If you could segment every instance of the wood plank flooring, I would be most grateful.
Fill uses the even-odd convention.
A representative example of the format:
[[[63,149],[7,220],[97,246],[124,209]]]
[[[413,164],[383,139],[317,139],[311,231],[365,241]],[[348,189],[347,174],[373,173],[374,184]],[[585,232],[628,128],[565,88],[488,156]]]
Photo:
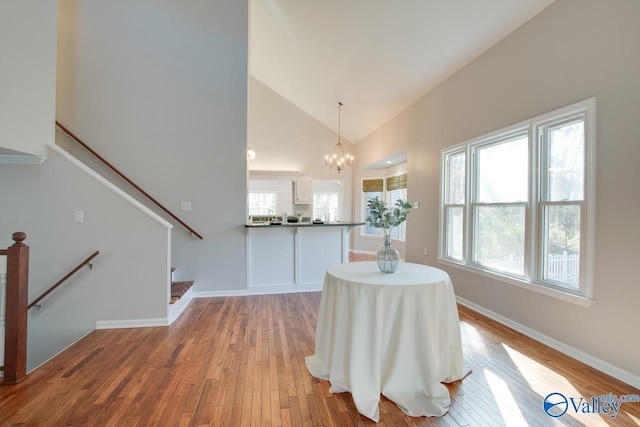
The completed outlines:
[[[349,393],[330,394],[328,382],[310,377],[303,360],[314,352],[315,327],[321,293],[195,299],[174,325],[167,327],[95,331],[31,374],[19,385],[0,387],[0,426],[368,426],[376,424],[358,414]],[[542,403],[545,396],[555,391],[571,396],[591,397],[609,393],[620,395],[640,393],[632,388],[465,308],[460,307],[462,338],[466,362],[474,371],[462,381],[448,385],[452,398],[451,408],[445,416],[437,418],[407,416],[391,401],[381,398],[379,426],[459,426],[640,425],[640,403],[624,403],[616,418],[589,414],[552,419],[543,412]]]

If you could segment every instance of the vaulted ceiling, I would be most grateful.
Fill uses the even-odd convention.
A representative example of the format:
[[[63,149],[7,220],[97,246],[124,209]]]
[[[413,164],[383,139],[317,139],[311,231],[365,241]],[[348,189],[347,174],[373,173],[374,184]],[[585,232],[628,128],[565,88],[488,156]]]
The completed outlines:
[[[338,101],[342,101],[342,136],[355,144],[406,108],[412,103],[542,10],[555,0],[335,0],[251,0],[250,21],[250,74],[292,103],[336,132],[338,125]]]

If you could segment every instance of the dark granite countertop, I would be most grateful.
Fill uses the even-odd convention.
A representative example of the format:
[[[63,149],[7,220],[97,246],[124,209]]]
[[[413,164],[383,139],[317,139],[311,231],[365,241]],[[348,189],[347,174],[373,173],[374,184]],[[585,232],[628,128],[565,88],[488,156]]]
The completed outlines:
[[[245,224],[245,227],[250,228],[275,228],[298,227],[328,227],[345,226],[350,227],[363,225],[366,223],[364,222],[338,221],[334,221],[323,223],[314,223],[307,221],[294,223],[290,222],[285,224],[275,225],[271,225],[269,222]]]

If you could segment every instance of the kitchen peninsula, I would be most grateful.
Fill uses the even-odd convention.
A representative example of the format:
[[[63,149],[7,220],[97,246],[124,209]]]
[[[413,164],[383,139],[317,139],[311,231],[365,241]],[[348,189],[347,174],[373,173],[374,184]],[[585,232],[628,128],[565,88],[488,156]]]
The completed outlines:
[[[352,222],[338,221],[316,224],[311,222],[285,223],[281,225],[271,225],[267,223],[250,223],[246,225],[248,292],[258,294],[315,291],[321,291],[327,268],[331,265],[348,262],[349,256],[349,231],[354,227],[364,225],[364,222]]]

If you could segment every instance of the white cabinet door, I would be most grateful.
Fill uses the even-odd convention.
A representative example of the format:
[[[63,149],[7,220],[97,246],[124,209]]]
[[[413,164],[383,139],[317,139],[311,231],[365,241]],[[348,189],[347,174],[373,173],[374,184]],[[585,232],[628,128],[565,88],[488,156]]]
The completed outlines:
[[[300,177],[295,180],[295,197],[294,204],[310,204],[312,199],[311,178],[309,177]]]

